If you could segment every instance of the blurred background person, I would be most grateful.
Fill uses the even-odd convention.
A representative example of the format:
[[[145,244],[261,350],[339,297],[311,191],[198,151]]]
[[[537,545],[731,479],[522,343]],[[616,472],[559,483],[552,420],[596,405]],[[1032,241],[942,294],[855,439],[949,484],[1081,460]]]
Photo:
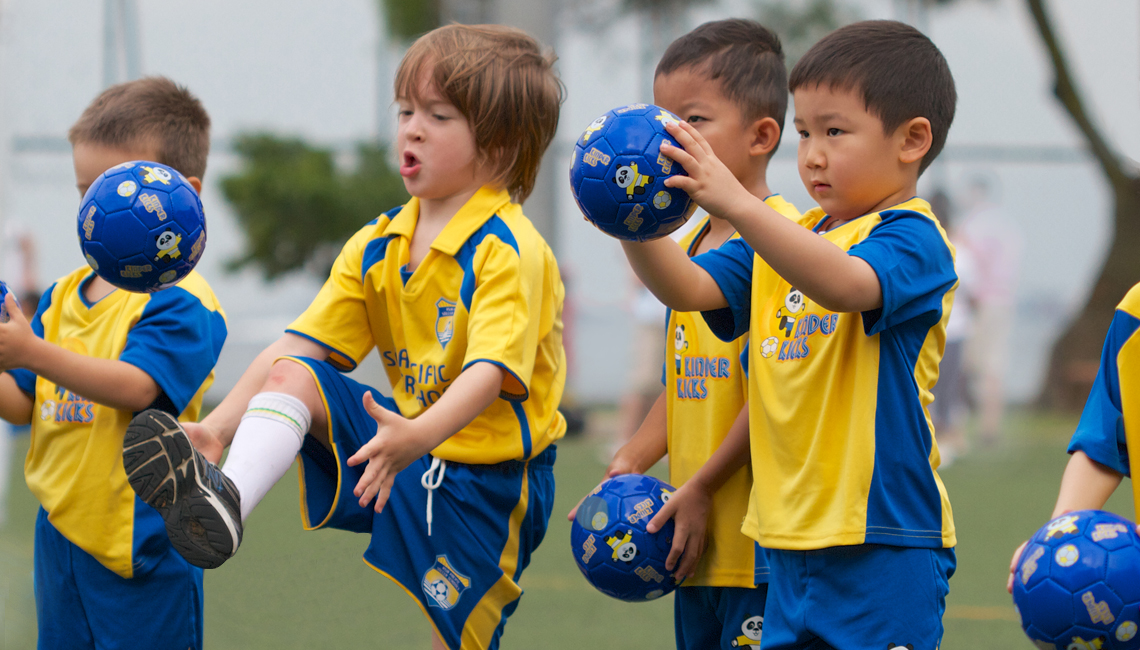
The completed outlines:
[[[1014,314],[1014,299],[1023,241],[1023,236],[997,202],[994,182],[989,176],[975,176],[970,182],[966,194],[966,210],[953,238],[959,258],[966,255],[972,259],[973,332],[966,348],[966,365],[972,394],[978,406],[978,437],[984,445],[994,445],[1000,437],[1006,397],[1005,380],[1009,364],[1010,338]]]
[[[615,451],[633,436],[654,403],[663,394],[663,351],[665,347],[666,309],[630,271],[630,297],[628,302],[632,317],[632,338],[628,378],[619,405],[618,425],[615,437],[605,459],[607,463]]]

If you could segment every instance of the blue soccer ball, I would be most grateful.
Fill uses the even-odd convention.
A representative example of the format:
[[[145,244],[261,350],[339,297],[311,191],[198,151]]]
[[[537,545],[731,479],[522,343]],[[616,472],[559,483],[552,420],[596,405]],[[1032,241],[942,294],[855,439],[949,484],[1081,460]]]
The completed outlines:
[[[1014,576],[1013,599],[1025,633],[1041,648],[1071,649],[1132,650],[1140,647],[1140,541],[1131,522],[1112,513],[1085,509],[1054,518],[1036,533],[1022,552]]]
[[[202,255],[206,241],[206,226],[200,198],[194,188],[177,170],[162,164],[144,161],[132,161],[110,168],[96,179],[84,196],[78,216],[78,233],[83,256],[98,275],[116,287],[133,292],[150,293],[175,285],[192,270]]]
[[[0,323],[8,322],[10,319],[10,315],[7,307],[5,303],[6,296],[10,293],[13,293],[6,283],[0,280]],[[19,307],[19,301],[17,300],[17,307]]]
[[[665,187],[664,181],[672,175],[686,175],[681,165],[658,152],[662,142],[677,145],[664,128],[668,121],[680,121],[677,116],[659,107],[646,104],[631,104],[608,112],[592,122],[576,142],[570,169],[570,180],[573,195],[586,219],[607,234],[623,240],[646,241],[666,236],[684,224],[697,207],[683,190]]]
[[[609,479],[596,488],[581,502],[571,529],[571,544],[575,562],[582,573],[595,588],[612,597],[631,602],[641,602],[656,599],[672,591],[677,586],[673,573],[664,567],[672,543],[675,523],[671,519],[655,535],[646,532],[646,525],[674,491],[673,487],[651,476],[628,474]]]

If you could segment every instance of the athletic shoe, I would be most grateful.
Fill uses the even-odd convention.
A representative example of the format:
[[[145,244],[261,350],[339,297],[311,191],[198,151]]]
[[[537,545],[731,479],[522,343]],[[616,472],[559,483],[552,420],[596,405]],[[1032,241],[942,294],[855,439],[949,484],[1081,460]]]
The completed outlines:
[[[138,414],[127,428],[123,445],[123,461],[130,486],[139,497],[162,515],[169,538],[174,547],[189,563],[202,568],[216,568],[236,553],[243,531],[240,515],[240,497],[233,482],[196,450],[176,418],[163,411],[151,409]]]

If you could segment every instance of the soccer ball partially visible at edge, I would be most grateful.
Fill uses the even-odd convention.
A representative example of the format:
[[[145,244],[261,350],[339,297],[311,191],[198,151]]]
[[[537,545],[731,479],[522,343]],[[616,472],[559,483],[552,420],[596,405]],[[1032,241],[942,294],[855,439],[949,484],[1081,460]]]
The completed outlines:
[[[653,600],[671,592],[677,586],[672,572],[664,567],[672,543],[675,523],[671,519],[655,534],[648,533],[645,527],[674,491],[673,487],[651,476],[628,474],[611,478],[596,488],[581,502],[571,529],[571,546],[577,566],[589,582],[601,592],[618,599],[634,602]]]
[[[200,199],[193,187],[178,171],[165,165],[146,161],[132,161],[110,168],[96,179],[84,196],[77,220],[79,240],[84,257],[98,275],[116,287],[133,292],[150,293],[175,285],[192,270],[202,255],[206,241],[206,226]]]
[[[1093,509],[1065,514],[1050,521],[1035,534],[1021,554],[1014,576],[1013,599],[1024,631],[1038,647],[1060,650],[1134,650],[1140,648],[1140,540],[1131,521],[1111,513]]]
[[[697,206],[683,190],[665,187],[664,181],[671,176],[686,174],[680,165],[659,152],[662,143],[677,144],[665,130],[665,123],[679,121],[677,116],[659,107],[646,104],[631,104],[610,111],[593,121],[577,140],[571,161],[570,178],[572,193],[586,219],[607,234],[623,240],[646,241],[666,236],[684,224]]]

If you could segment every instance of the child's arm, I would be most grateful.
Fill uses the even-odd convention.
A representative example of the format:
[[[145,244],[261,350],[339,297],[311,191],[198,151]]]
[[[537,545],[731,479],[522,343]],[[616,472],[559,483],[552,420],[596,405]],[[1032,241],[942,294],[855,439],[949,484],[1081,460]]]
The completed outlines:
[[[1059,493],[1051,518],[1055,518],[1069,512],[1090,509],[1098,510],[1102,508],[1124,477],[1114,470],[1091,459],[1082,451],[1077,450],[1072,454],[1064,472]],[[1017,547],[1011,560],[1006,590],[1012,594],[1014,575],[1021,555],[1028,541]]]
[[[879,308],[883,305],[882,291],[877,275],[870,265],[861,258],[848,254],[836,245],[786,218],[747,191],[713,152],[711,147],[695,128],[684,122],[669,122],[666,128],[684,149],[662,144],[661,152],[682,165],[689,176],[673,176],[666,181],[666,185],[684,190],[702,207],[711,214],[729,221],[741,236],[778,274],[821,306],[834,312],[864,312]]]
[[[664,304],[674,310],[683,312],[712,310],[727,307],[728,303],[721,289],[709,273],[698,265],[670,238],[666,237],[652,241],[642,242],[623,241],[622,246],[635,273],[647,288]]]
[[[697,564],[705,549],[708,518],[713,496],[727,480],[750,461],[750,450],[747,403],[745,404],[717,450],[693,477],[677,489],[667,503],[651,520],[646,529],[652,533],[657,531],[671,518],[675,518],[676,524],[672,547],[666,561],[666,567],[673,571],[678,582],[694,573]]]
[[[0,324],[0,369],[24,368],[98,404],[121,410],[140,411],[151,405],[159,395],[159,387],[152,377],[140,368],[116,359],[100,359],[73,352],[39,338],[13,299],[9,297],[6,302],[10,315],[10,322]]]
[[[628,474],[643,474],[666,455],[668,444],[666,421],[667,416],[665,391],[662,391],[635,434],[616,453],[605,471],[603,481],[617,475]],[[573,521],[584,496],[567,515],[568,521]]]
[[[0,372],[0,418],[13,424],[20,425],[28,424],[31,420],[33,405],[33,400],[19,388],[13,376],[6,372]]]
[[[229,446],[251,399],[264,389],[269,372],[275,360],[282,356],[297,356],[324,360],[330,355],[329,349],[309,339],[290,333],[286,333],[257,356],[223,400],[201,423],[183,423],[183,426],[195,447],[205,455],[208,460],[215,463],[219,462],[225,448]]]
[[[504,370],[491,362],[477,362],[464,369],[447,388],[435,403],[415,419],[408,419],[377,405],[369,392],[364,395],[364,406],[377,422],[377,434],[347,460],[349,467],[367,462],[367,467],[354,490],[362,508],[376,495],[375,512],[382,512],[397,473],[465,427],[498,398],[505,378]]]

